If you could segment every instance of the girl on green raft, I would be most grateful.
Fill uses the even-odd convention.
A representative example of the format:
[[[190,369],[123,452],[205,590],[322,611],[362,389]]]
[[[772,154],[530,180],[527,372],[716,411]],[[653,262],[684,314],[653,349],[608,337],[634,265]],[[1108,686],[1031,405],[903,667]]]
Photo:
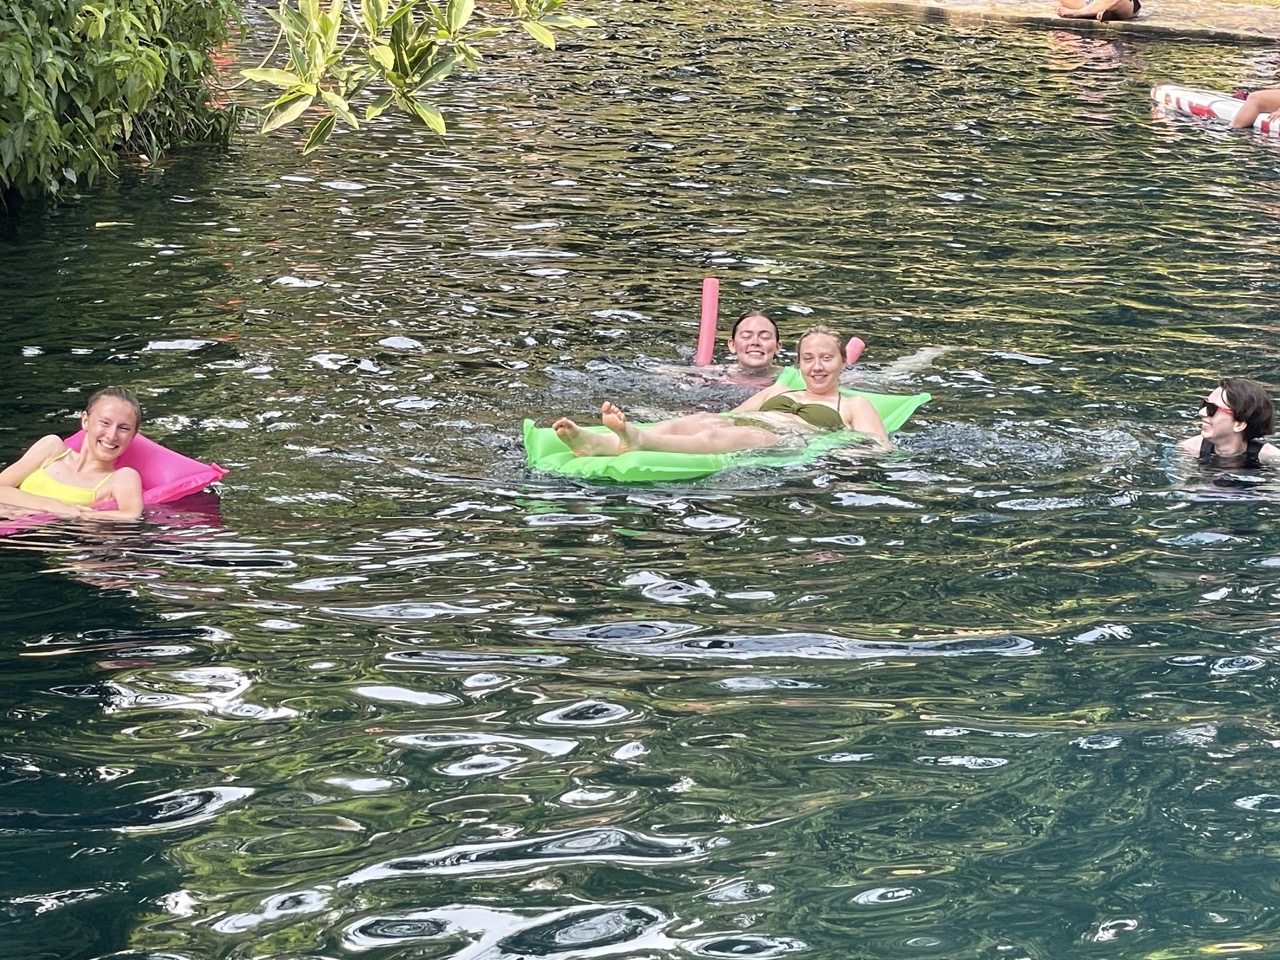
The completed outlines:
[[[803,442],[815,434],[840,430],[856,431],[872,438],[880,450],[893,447],[879,415],[866,398],[841,395],[839,378],[845,364],[844,342],[829,326],[813,326],[800,336],[797,346],[798,367],[806,388],[792,391],[780,384],[768,386],[725,414],[696,413],[637,429],[614,402],[601,405],[601,421],[609,433],[584,430],[566,416],[552,424],[557,436],[578,456],[615,456],[634,450],[711,454],[772,447],[785,442]]]

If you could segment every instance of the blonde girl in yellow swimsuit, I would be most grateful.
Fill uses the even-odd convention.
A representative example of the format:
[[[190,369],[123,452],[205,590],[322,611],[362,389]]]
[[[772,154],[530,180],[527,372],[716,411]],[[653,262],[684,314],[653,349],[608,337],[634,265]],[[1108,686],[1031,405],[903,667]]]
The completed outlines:
[[[128,467],[116,468],[115,463],[137,434],[141,417],[140,404],[131,392],[122,388],[104,387],[91,396],[80,418],[85,435],[79,451],[70,448],[56,435],[45,436],[31,446],[19,460],[0,471],[0,509],[8,514],[51,513],[64,517],[90,517],[96,519],[137,519],[143,508],[142,482],[136,470]],[[115,509],[93,509],[94,503],[115,501]]]

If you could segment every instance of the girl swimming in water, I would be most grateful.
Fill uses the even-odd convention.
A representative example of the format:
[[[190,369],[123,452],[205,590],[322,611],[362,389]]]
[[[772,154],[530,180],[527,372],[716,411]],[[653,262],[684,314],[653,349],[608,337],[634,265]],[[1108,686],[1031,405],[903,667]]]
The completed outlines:
[[[1274,430],[1274,405],[1262,384],[1252,380],[1228,377],[1222,379],[1210,394],[1198,402],[1197,411],[1200,421],[1200,434],[1178,443],[1178,450],[1212,466],[1257,468],[1263,463],[1280,461],[1280,449],[1262,439]]]
[[[32,445],[19,460],[0,471],[0,508],[9,507],[8,514],[51,513],[64,517],[104,519],[137,519],[143,511],[142,483],[136,469],[114,466],[137,434],[141,417],[140,404],[130,391],[116,387],[104,387],[92,395],[80,417],[84,435],[79,451],[67,445],[56,435],[45,436]],[[94,503],[115,500],[114,509],[93,509]]]

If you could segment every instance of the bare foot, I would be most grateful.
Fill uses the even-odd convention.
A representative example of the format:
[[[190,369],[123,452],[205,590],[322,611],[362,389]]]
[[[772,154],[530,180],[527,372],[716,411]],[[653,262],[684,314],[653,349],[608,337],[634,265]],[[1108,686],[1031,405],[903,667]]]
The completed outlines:
[[[582,430],[571,418],[563,417],[554,422],[552,427],[558,436],[576,456],[611,456],[620,452],[617,439],[611,435]]]
[[[642,449],[639,432],[636,428],[629,424],[624,413],[616,404],[606,401],[601,407],[601,422],[616,435],[619,454],[634,450]]]

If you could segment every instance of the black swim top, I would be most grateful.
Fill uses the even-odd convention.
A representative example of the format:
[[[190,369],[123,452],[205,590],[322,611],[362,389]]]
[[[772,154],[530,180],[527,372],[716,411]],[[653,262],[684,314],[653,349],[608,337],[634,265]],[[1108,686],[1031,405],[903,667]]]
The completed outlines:
[[[1199,462],[1213,466],[1241,466],[1237,461],[1243,458],[1243,468],[1250,469],[1256,469],[1261,467],[1260,453],[1266,441],[1258,437],[1248,441],[1246,449],[1243,453],[1224,456],[1217,453],[1214,444],[1206,438],[1202,440],[1198,458]]]
[[[820,403],[802,403],[786,393],[782,393],[769,398],[760,407],[761,412],[781,412],[794,415],[814,427],[828,431],[845,430],[845,425],[838,408],[839,398],[837,398],[837,408]]]

